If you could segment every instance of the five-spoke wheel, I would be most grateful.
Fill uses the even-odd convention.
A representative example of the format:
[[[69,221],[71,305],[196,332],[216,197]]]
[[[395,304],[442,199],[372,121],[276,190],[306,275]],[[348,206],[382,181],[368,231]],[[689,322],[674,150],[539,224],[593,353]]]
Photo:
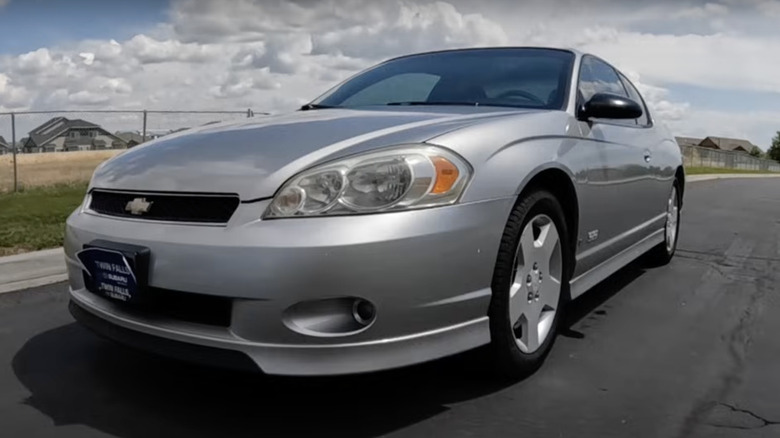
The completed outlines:
[[[561,289],[562,267],[561,245],[559,233],[555,224],[547,215],[539,214],[529,221],[522,232],[515,259],[515,267],[509,297],[509,311],[518,347],[525,353],[534,353],[550,334],[550,330],[558,308]]]
[[[554,340],[563,305],[568,298],[568,284],[570,249],[565,219],[561,205],[553,194],[539,189],[526,195],[515,205],[503,234],[492,285],[493,293],[490,309],[491,344],[494,351],[495,364],[505,377],[519,377],[532,372],[541,365]]]

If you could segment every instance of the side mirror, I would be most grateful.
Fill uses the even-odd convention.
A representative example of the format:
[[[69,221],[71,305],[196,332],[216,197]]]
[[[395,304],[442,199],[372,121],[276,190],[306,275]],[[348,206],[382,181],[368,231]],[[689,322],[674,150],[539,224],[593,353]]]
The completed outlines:
[[[641,117],[643,113],[642,107],[636,102],[628,98],[614,94],[604,93],[597,93],[588,101],[579,108],[578,115],[578,119],[585,121],[593,118],[600,119],[635,119]]]

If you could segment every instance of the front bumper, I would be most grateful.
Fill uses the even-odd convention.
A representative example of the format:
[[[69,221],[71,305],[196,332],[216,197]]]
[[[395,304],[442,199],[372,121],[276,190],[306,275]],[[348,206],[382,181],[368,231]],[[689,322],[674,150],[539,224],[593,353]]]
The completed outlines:
[[[194,345],[242,352],[268,374],[311,375],[344,374],[392,368],[430,360],[473,348],[489,341],[487,318],[491,280],[500,238],[514,199],[509,198],[433,209],[362,216],[272,220],[257,220],[268,201],[241,205],[227,227],[194,226],[118,219],[77,212],[68,219],[65,246],[73,305],[108,323],[151,336]],[[220,327],[128,311],[120,305],[86,291],[81,272],[73,254],[95,238],[144,246],[151,249],[149,284],[155,288],[231,298],[232,312],[229,327]],[[345,335],[320,335],[293,330],[285,321],[284,312],[295,304],[329,297],[360,297],[376,305],[376,321],[365,330]],[[100,332],[103,325],[91,325]]]

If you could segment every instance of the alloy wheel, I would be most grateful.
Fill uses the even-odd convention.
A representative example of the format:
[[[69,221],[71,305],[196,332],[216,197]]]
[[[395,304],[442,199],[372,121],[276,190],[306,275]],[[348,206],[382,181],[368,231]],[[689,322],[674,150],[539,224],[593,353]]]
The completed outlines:
[[[666,249],[669,254],[674,250],[676,244],[679,216],[679,206],[676,187],[672,187],[671,194],[667,204],[665,237],[666,239]]]
[[[559,305],[561,289],[561,281],[563,268],[561,242],[557,228],[549,216],[540,213],[527,223],[521,234],[516,256],[509,298],[509,314],[518,348],[523,352],[529,354],[537,351],[549,336]]]

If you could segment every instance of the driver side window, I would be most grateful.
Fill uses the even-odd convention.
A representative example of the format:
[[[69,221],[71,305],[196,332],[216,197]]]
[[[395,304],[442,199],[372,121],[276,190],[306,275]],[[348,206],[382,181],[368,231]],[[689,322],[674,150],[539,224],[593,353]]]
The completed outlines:
[[[637,125],[645,127],[649,125],[650,121],[648,115],[648,111],[645,103],[643,99],[640,94],[634,86],[625,76],[621,74],[621,79],[629,94],[629,98],[633,100],[642,106],[643,112],[642,116],[636,120]]]
[[[609,93],[619,95],[624,97],[628,97],[625,89],[618,75],[614,69],[607,64],[591,56],[587,56],[583,58],[580,71],[578,90],[583,103],[590,99],[594,95],[598,93]]]
[[[616,70],[607,64],[592,56],[585,56],[582,60],[578,85],[578,105],[582,105],[597,93],[606,93],[613,94],[628,98],[629,96]],[[633,120],[602,119],[602,120],[623,125],[636,125],[637,121]]]

